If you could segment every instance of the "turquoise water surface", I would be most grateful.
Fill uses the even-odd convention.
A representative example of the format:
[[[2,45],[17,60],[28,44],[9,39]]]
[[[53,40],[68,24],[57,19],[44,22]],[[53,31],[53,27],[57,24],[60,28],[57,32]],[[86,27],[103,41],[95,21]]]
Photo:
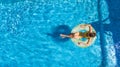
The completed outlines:
[[[99,66],[104,67],[104,66],[109,67],[115,67],[116,63],[115,51],[112,38],[111,39],[112,34],[110,31],[104,32],[101,29],[103,28],[95,25],[96,23],[109,24],[110,22],[108,18],[105,22],[97,22],[100,20],[99,18],[99,14],[98,10],[102,10],[101,11],[102,15],[101,14],[101,21],[107,18],[109,14],[107,6],[105,0],[101,0],[100,5],[100,9],[98,7],[98,0],[32,0],[14,0],[6,1],[0,0],[0,67],[101,67]],[[97,32],[97,38],[95,42],[89,47],[85,48],[81,48],[75,45],[70,39],[66,38],[67,39],[63,39],[58,35],[61,33],[68,34],[71,32],[72,28],[81,23],[88,23],[93,24]],[[102,41],[103,45],[101,45],[101,35],[104,35],[105,40],[104,42]]]

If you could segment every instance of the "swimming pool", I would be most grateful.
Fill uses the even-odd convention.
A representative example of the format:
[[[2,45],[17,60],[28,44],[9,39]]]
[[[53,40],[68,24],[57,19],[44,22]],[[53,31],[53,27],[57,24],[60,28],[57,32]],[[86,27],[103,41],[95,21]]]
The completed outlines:
[[[0,0],[0,52],[0,67],[115,67],[117,64],[117,60],[116,60],[114,44],[113,37],[112,39],[113,34],[111,31],[107,31],[103,28],[103,24],[110,24],[111,22],[109,18],[108,19],[109,13],[108,6],[105,0],[20,0],[22,1],[16,0],[11,0],[7,1]],[[72,28],[81,23],[89,23],[93,25],[97,32],[97,38],[94,44],[87,48],[81,48],[75,45],[74,44],[70,39],[63,39],[59,37],[59,33],[63,33],[67,34],[71,32]]]

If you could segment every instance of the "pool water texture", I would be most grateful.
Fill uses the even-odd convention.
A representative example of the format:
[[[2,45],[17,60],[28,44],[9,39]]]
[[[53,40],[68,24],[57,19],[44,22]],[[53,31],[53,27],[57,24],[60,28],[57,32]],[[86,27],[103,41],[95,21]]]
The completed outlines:
[[[112,33],[109,31],[104,32],[100,31],[97,31],[97,38],[94,43],[90,46],[86,48],[81,48],[77,46],[68,38],[62,39],[59,35],[60,33],[69,34],[74,27],[79,24],[83,23],[87,23],[91,24],[98,23],[99,18],[98,11],[98,3],[97,5],[98,0],[7,0],[0,0],[0,67],[114,67],[117,65],[115,53],[114,42],[112,38]],[[101,0],[100,4],[101,8],[101,14],[102,20],[106,19],[109,15],[108,7],[105,0]],[[100,32],[102,32],[105,37],[105,44],[106,44],[104,49],[106,50],[106,56],[103,56],[107,59],[102,59],[103,57],[102,53],[100,36]],[[109,24],[111,20],[107,19],[106,21],[100,23],[106,24]],[[107,61],[105,65],[101,65],[103,61]],[[96,27],[95,30],[98,26],[94,26]]]

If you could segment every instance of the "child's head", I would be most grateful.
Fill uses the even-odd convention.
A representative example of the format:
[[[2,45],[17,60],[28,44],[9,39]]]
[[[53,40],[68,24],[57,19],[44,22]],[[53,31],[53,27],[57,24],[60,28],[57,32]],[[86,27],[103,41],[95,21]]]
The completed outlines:
[[[91,37],[95,37],[96,35],[96,33],[92,32],[93,33],[89,33],[88,36]]]

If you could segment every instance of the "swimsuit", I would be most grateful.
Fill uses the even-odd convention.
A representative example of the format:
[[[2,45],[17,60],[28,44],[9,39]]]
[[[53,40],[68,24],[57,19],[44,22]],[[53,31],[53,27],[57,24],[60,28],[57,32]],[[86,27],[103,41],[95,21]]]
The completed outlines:
[[[83,38],[90,38],[89,34],[88,36],[89,32],[79,32],[79,36],[81,36]],[[75,35],[75,33],[73,33],[69,34],[72,35],[73,38]]]
[[[89,33],[90,32],[79,32],[79,36],[81,36],[83,38],[90,38]]]

